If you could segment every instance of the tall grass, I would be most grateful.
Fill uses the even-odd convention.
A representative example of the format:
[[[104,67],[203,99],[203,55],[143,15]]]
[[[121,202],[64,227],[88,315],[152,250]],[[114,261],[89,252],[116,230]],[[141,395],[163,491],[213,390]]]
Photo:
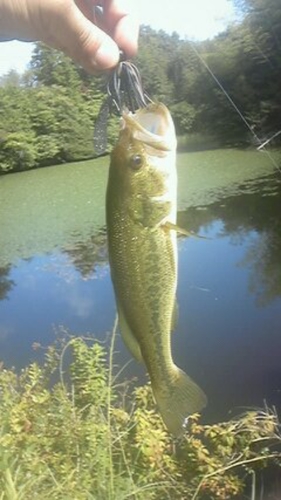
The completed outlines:
[[[109,352],[100,344],[93,340],[63,336],[54,344],[46,349],[44,365],[32,363],[18,374],[1,366],[0,376],[0,500],[58,500],[193,499],[231,499],[243,491],[246,477],[252,477],[254,471],[280,461],[280,452],[278,448],[281,442],[280,429],[276,413],[268,409],[247,412],[238,419],[212,425],[201,425],[198,414],[189,419],[189,427],[182,440],[174,440],[167,432],[156,409],[149,384],[135,389],[127,396],[127,383],[121,384],[114,373],[114,342],[116,329],[115,325]]]

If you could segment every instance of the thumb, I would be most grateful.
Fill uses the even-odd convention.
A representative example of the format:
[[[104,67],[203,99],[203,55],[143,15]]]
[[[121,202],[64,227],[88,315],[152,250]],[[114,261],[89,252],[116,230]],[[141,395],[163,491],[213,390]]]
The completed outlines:
[[[92,73],[101,70],[108,69],[117,65],[119,60],[119,48],[112,38],[90,21],[73,2],[67,12],[63,11],[59,16],[57,12],[54,18],[55,22],[49,24],[49,37],[42,40],[55,48],[62,50],[70,56],[74,61],[83,66],[85,70]]]

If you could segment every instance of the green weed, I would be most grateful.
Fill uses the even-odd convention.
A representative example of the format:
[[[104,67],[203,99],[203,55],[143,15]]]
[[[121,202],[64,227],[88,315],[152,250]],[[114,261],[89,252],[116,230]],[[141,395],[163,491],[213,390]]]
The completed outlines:
[[[281,443],[280,431],[277,415],[269,409],[247,412],[238,419],[212,425],[202,425],[197,414],[189,419],[188,428],[183,438],[175,441],[167,432],[157,412],[149,385],[134,389],[128,398],[123,384],[118,384],[113,374],[114,340],[111,345],[109,355],[104,346],[96,342],[74,337],[70,337],[59,341],[47,349],[43,366],[33,362],[19,374],[1,367],[0,375],[0,500],[92,500],[213,499],[231,499],[243,491],[246,477],[280,459],[277,445]],[[68,369],[65,362],[66,353],[70,357]]]

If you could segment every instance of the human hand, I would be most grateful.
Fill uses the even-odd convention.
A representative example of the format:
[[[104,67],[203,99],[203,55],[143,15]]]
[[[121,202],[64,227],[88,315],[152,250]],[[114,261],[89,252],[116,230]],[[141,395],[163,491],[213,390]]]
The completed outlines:
[[[123,50],[127,57],[132,57],[137,52],[138,24],[126,7],[123,0],[0,0],[0,39],[4,40],[41,41],[54,48],[61,50],[91,73],[111,68],[117,64],[119,59],[119,49]],[[94,9],[100,5],[102,9]]]

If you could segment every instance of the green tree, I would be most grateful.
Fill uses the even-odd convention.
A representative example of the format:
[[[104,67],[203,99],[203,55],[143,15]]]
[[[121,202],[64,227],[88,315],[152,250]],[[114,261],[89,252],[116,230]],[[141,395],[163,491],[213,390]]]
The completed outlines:
[[[55,85],[65,87],[71,92],[80,87],[81,83],[78,70],[73,61],[62,52],[53,49],[38,41],[35,45],[30,64],[30,67],[32,71],[33,79],[34,83],[49,86]]]
[[[0,77],[0,86],[3,87],[11,86],[13,87],[17,87],[21,86],[22,81],[22,77],[21,76],[16,70],[12,69],[5,74]]]
[[[162,31],[157,32],[147,26],[143,26],[140,35],[140,46],[138,55],[136,61],[143,79],[143,85],[148,94],[155,100],[165,102],[168,106],[173,100],[173,83],[169,74],[169,66],[173,53],[178,45],[179,43],[179,38],[175,35],[171,37]]]
[[[18,170],[22,170],[34,167],[36,163],[36,156],[35,137],[32,130],[29,116],[31,107],[30,95],[27,89],[13,85],[9,81],[2,87],[0,87],[0,100],[1,104],[0,109],[0,172],[5,172]]]
[[[31,133],[19,132],[14,132],[9,134],[1,140],[0,155],[0,171],[5,172],[29,169],[35,166],[37,154],[34,137]]]
[[[88,105],[79,93],[73,93],[72,98],[69,94],[69,91],[63,87],[55,86],[47,87],[43,85],[34,90],[33,97],[34,100],[31,114],[32,128],[36,135],[40,163],[45,164],[65,162],[89,158],[93,156],[93,143],[92,139],[93,131],[93,123],[91,113],[88,112]]]

